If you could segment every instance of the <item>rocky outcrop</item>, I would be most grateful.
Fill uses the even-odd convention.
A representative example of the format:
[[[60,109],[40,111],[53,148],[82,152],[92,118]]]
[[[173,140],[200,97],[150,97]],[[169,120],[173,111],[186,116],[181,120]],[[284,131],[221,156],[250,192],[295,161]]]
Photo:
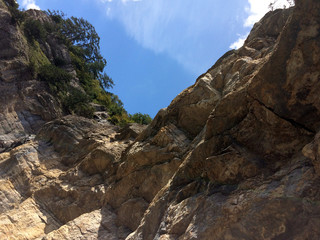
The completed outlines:
[[[316,226],[319,220],[316,216],[320,209],[316,202],[319,196],[318,174],[313,170],[318,168],[317,159],[317,137],[312,141],[318,129],[319,100],[317,94],[318,90],[319,64],[318,58],[319,44],[319,18],[318,13],[320,6],[317,1],[297,1],[295,9],[279,10],[269,13],[255,26],[242,49],[227,53],[205,74],[198,79],[196,84],[178,96],[167,110],[168,114],[157,118],[158,124],[165,125],[173,108],[176,113],[184,110],[183,106],[177,109],[176,104],[187,99],[205,82],[212,88],[211,93],[219,99],[211,108],[201,131],[193,141],[193,148],[183,159],[183,163],[170,181],[153,200],[136,231],[130,235],[127,239],[316,239],[320,236]],[[178,126],[192,134],[189,129],[182,126],[179,113],[175,118]]]
[[[105,121],[98,113],[95,121],[76,116],[63,116],[55,106],[55,102],[37,80],[26,80],[16,76],[1,79],[2,86],[26,86],[13,88],[2,106],[1,128],[0,179],[0,238],[27,239],[169,239],[319,239],[320,209],[319,117],[320,111],[319,89],[320,61],[319,15],[320,3],[316,0],[297,0],[294,8],[270,12],[256,24],[242,48],[230,51],[223,56],[190,87],[177,96],[167,108],[160,110],[151,124],[146,128],[133,124],[121,129]],[[19,31],[18,27],[10,26],[18,39]],[[2,6],[2,16],[8,16],[8,11]],[[45,115],[41,110],[45,108],[51,110]],[[12,56],[10,61],[17,61],[18,56]],[[39,12],[31,12],[35,16],[39,16]]]
[[[6,8],[3,2],[0,11],[0,32],[0,89],[1,93],[0,100],[1,104],[0,109],[0,152],[7,150],[18,142],[36,133],[44,123],[62,116],[62,111],[57,100],[49,93],[45,83],[33,79],[29,66],[29,60],[31,49],[20,29],[16,24],[12,24],[10,12]],[[59,46],[55,46],[56,49],[60,49]]]

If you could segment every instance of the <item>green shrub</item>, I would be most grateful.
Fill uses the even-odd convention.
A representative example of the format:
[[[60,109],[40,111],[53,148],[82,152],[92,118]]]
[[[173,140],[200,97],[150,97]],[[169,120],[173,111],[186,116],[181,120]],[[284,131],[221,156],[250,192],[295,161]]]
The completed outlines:
[[[25,35],[30,42],[34,42],[32,41],[35,40],[45,41],[47,34],[47,32],[43,24],[38,20],[29,19],[25,21],[24,26],[24,31]]]
[[[25,19],[25,13],[21,11],[20,11],[17,9],[12,7],[8,7],[9,10],[11,14],[11,22],[14,24],[21,24]]]
[[[43,26],[47,33],[53,33],[57,30],[55,24],[54,24],[50,22],[45,22],[44,21]]]
[[[52,10],[47,10],[46,12],[48,16],[50,16],[53,21],[57,24],[62,24],[64,20],[65,16],[66,17],[64,13],[62,11],[56,10],[50,11]]]
[[[65,59],[60,57],[55,57],[54,59],[54,63],[57,67],[61,67],[66,65],[67,63]]]
[[[4,0],[4,2],[8,8],[8,9],[10,12],[12,17],[11,20],[12,24],[19,24],[24,21],[25,17],[25,13],[21,11],[18,9],[19,7],[18,3],[14,0]]]
[[[147,125],[151,123],[152,119],[148,114],[136,113],[132,115],[130,115],[130,119],[134,122],[141,124]]]
[[[64,97],[62,99],[62,103],[66,111],[82,116],[89,118],[92,118],[94,113],[94,109],[90,104],[90,99],[88,95],[80,90],[73,87],[69,87],[68,91]]]
[[[69,73],[62,69],[56,66],[51,64],[47,64],[40,67],[39,71],[38,78],[42,81],[48,82],[49,85],[51,85],[51,90],[55,91],[56,92],[60,91],[64,91],[68,88],[68,84],[70,81],[72,77]]]
[[[39,44],[36,40],[33,40],[33,42],[30,46],[28,56],[29,54],[29,69],[34,78],[36,78],[39,72],[40,67],[44,65],[50,65],[50,62],[46,56],[42,51]]]
[[[66,18],[62,12],[48,11],[47,13],[53,21],[49,23],[31,19],[27,19],[24,23],[23,28],[26,36],[30,44],[30,51],[29,56],[30,60],[29,67],[32,74],[40,80],[47,82],[51,91],[60,101],[66,112],[92,118],[95,109],[90,105],[92,102],[102,105],[107,109],[110,116],[110,121],[118,125],[123,126],[130,122],[137,122],[142,124],[146,124],[150,123],[152,119],[149,115],[138,113],[131,116],[125,110],[123,104],[117,95],[107,92],[106,89],[112,88],[114,84],[113,80],[104,72],[107,63],[100,53],[100,39],[93,26],[88,22],[81,18]],[[68,47],[70,56],[75,70],[81,86],[84,91],[73,87],[69,83],[72,76],[60,67],[66,65],[66,61],[58,57],[51,63],[41,50],[40,45],[45,42],[48,35],[53,36]],[[11,1],[16,2],[13,0],[6,0]]]
[[[81,51],[79,47],[74,46],[70,48],[70,54],[72,61],[73,64],[77,72],[77,77],[79,78],[81,85],[87,94],[91,97],[92,101],[98,104],[100,104],[108,108],[112,102],[111,98],[112,98],[110,93],[106,92],[101,86],[101,82],[97,79],[95,79],[93,74],[90,72],[88,64],[86,64],[84,59],[78,56],[79,55]]]
[[[79,103],[79,104],[75,106],[74,111],[74,113],[80,116],[82,116],[88,118],[93,118],[95,109],[91,106],[89,104]]]
[[[122,115],[116,115],[112,116],[107,120],[110,122],[116,125],[120,125],[118,126],[122,127],[128,124],[128,123],[132,122],[128,117],[127,113]]]

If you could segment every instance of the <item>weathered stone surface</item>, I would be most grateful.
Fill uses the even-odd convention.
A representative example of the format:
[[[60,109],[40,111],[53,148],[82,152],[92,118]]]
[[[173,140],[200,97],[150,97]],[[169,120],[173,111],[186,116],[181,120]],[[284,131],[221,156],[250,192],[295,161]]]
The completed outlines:
[[[207,172],[207,176],[212,182],[216,182],[225,184],[236,183],[241,180],[256,176],[259,172],[263,164],[255,155],[249,153],[242,149],[242,153],[237,151],[236,149],[231,146],[226,149],[220,155],[208,157],[205,161],[205,168]]]
[[[47,124],[42,129],[47,132],[46,139],[41,131],[35,140],[30,141],[0,155],[2,191],[0,197],[3,203],[0,210],[0,218],[3,223],[0,229],[1,236],[11,236],[20,239],[31,239],[40,238],[51,232],[47,239],[60,237],[69,232],[73,234],[68,237],[72,239],[79,234],[83,234],[82,239],[94,239],[98,236],[114,239],[123,239],[129,234],[128,229],[117,225],[118,221],[116,213],[111,210],[101,210],[106,204],[106,186],[103,179],[107,174],[109,165],[104,165],[105,161],[111,165],[116,163],[119,159],[122,152],[131,142],[123,143],[119,142],[111,146],[114,137],[117,133],[114,126],[107,124],[103,125],[80,117],[70,116]],[[86,141],[86,147],[87,153],[81,152],[70,152],[73,159],[72,163],[66,162],[64,157],[68,150],[82,148],[81,141]],[[110,151],[114,155],[110,163]],[[83,225],[82,221],[86,221],[87,225]],[[94,139],[89,142],[86,138]],[[63,148],[62,142],[66,144]],[[111,219],[108,214],[113,215]],[[94,228],[96,232],[92,233]]]
[[[183,162],[171,180],[154,198],[136,231],[129,235],[127,239],[306,239],[317,239],[320,231],[316,229],[320,207],[317,203],[319,195],[318,174],[319,170],[318,155],[318,137],[313,138],[319,123],[317,109],[319,98],[314,94],[317,88],[317,69],[310,66],[317,66],[317,43],[319,15],[315,13],[320,9],[318,1],[297,2],[297,7],[289,10],[278,10],[268,14],[255,26],[243,47],[236,51],[232,51],[223,56],[203,77],[211,76],[212,87],[221,93],[219,101],[212,107],[212,111],[202,131],[192,142],[190,152],[183,158]],[[164,111],[155,120],[158,124],[153,123],[153,128],[164,125],[170,115],[169,110]],[[181,93],[187,96],[195,85]],[[149,134],[156,135],[150,129]]]
[[[42,209],[30,198],[17,205],[17,208],[0,215],[0,221],[1,225],[0,232],[0,238],[5,239],[9,237],[13,239],[35,239],[43,235],[50,232],[60,225],[51,217],[49,213]]]
[[[112,212],[105,208],[103,209],[84,214],[74,220],[69,222],[58,229],[47,234],[43,239],[44,240],[67,239],[71,240],[75,239],[92,240],[97,239],[124,240],[128,233],[128,229],[116,225],[116,215]]]
[[[127,125],[120,130],[118,136],[117,134],[116,139],[121,140],[135,139],[144,129],[145,131],[146,126],[135,123],[131,123]]]
[[[9,23],[10,14],[0,0],[0,30],[9,28],[8,35],[0,36],[0,90],[4,92],[0,97],[0,160],[0,239],[125,239],[130,240],[235,239],[320,239],[320,207],[320,154],[319,111],[320,107],[319,88],[319,20],[320,2],[315,0],[297,0],[294,8],[270,12],[255,26],[242,48],[228,52],[217,61],[214,66],[196,80],[195,84],[178,95],[167,108],[161,110],[148,127],[132,124],[120,129],[103,120],[103,109],[98,109],[97,120],[91,120],[76,116],[64,116],[57,102],[39,81],[19,77],[18,68],[25,65],[26,57],[17,57],[16,50],[28,51],[21,47],[21,31]],[[41,47],[50,60],[59,57],[69,60],[65,48],[52,39]],[[30,15],[42,21],[49,21],[40,11],[28,11]]]
[[[26,137],[31,134],[35,134],[45,122],[61,116],[62,112],[56,99],[49,94],[46,85],[42,82],[37,81],[32,79],[28,65],[28,45],[25,38],[17,25],[12,24],[10,14],[5,7],[0,7],[0,14],[0,89],[1,93],[0,100],[1,103],[0,108],[0,148],[5,149],[21,139]]]
[[[317,133],[314,138],[313,141],[306,145],[302,150],[303,155],[307,157],[312,160],[312,162],[317,173],[320,174],[320,133]]]

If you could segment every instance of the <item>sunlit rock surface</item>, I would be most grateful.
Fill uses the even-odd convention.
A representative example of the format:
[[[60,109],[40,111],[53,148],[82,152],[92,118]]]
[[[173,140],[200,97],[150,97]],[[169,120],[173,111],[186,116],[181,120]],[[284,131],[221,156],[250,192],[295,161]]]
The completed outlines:
[[[105,121],[91,120],[76,116],[65,116],[58,103],[46,90],[44,85],[27,74],[27,50],[21,30],[10,23],[10,14],[0,0],[0,87],[1,91],[0,102],[0,239],[108,239],[147,240],[155,239],[168,240],[197,239],[202,240],[293,239],[297,240],[320,239],[320,131],[320,34],[320,2],[316,0],[297,0],[294,8],[270,12],[256,24],[242,48],[228,52],[216,62],[214,66],[196,80],[195,84],[178,95],[166,109],[162,109],[147,128],[134,124],[121,129]],[[53,47],[59,49],[60,56],[68,59],[68,53],[52,39],[44,52],[50,59]],[[40,12],[32,11],[28,13],[42,21],[47,21]]]

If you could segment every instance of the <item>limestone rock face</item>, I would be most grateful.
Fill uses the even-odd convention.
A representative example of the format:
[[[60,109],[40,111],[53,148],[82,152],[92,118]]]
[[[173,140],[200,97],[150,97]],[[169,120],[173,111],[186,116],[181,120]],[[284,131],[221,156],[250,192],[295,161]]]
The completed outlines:
[[[1,93],[0,100],[0,153],[22,142],[31,135],[34,135],[46,121],[52,120],[62,116],[62,111],[56,99],[48,93],[48,89],[44,83],[33,79],[32,75],[29,69],[29,52],[32,51],[28,46],[27,41],[20,28],[11,22],[11,15],[1,0],[0,13],[0,89]],[[58,45],[55,49],[61,49]]]
[[[294,8],[270,12],[255,25],[242,48],[228,52],[217,61],[214,66],[196,80],[195,84],[178,95],[167,108],[161,109],[153,121],[147,128],[133,123],[121,129],[103,120],[102,112],[93,120],[75,116],[64,116],[57,101],[48,92],[44,84],[31,78],[27,70],[28,57],[23,35],[18,27],[10,23],[10,12],[0,3],[0,46],[0,164],[0,239],[105,239],[150,240],[197,239],[201,240],[250,239],[320,239],[320,180],[320,100],[319,96],[320,56],[320,4],[318,0],[297,0]],[[69,60],[66,49],[52,39],[41,46],[48,59],[59,57]],[[49,21],[40,11],[28,11],[29,15],[41,21]]]

